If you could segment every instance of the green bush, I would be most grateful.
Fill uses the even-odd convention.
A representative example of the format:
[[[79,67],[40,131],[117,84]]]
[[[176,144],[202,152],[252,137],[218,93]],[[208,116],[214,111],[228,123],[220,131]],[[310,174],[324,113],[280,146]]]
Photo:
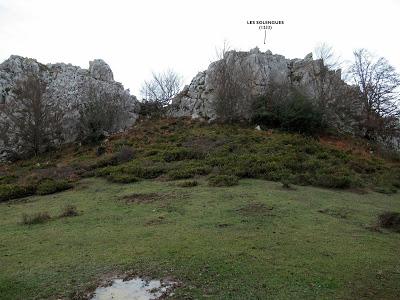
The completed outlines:
[[[34,194],[35,192],[35,187],[33,186],[24,186],[13,184],[4,184],[0,185],[0,202],[26,197]]]
[[[27,225],[31,225],[44,223],[52,219],[48,212],[37,212],[39,213],[29,214],[23,214],[22,217],[22,224]]]
[[[335,173],[331,172],[333,173],[317,173],[315,179],[314,177],[313,183],[318,186],[329,188],[338,188],[342,189],[351,187],[354,180],[350,174],[343,173],[337,172],[339,173]]]
[[[2,175],[4,176],[0,176],[0,184],[10,184],[15,183],[18,178],[17,176],[13,175]]]
[[[205,175],[209,174],[212,170],[213,169],[204,162],[190,161],[187,161],[183,162],[175,163],[167,174],[169,178],[169,179],[174,180],[191,178],[197,175]]]
[[[184,181],[177,184],[180,187],[194,187],[198,185],[198,182],[195,180],[191,180],[187,181]]]
[[[239,183],[239,179],[237,176],[229,175],[213,175],[215,176],[211,176],[208,178],[208,182],[210,186],[218,187],[229,186],[233,186],[238,184]]]
[[[292,131],[301,133],[312,134],[318,133],[324,130],[326,126],[323,121],[323,115],[319,109],[313,104],[312,100],[307,98],[302,93],[293,90],[279,101],[270,101],[270,99],[262,97],[255,101],[253,116],[253,122],[266,127],[280,128],[284,130]]]
[[[43,179],[37,186],[36,194],[41,195],[46,195],[55,193],[63,191],[72,188],[72,185],[65,180],[63,180]]]
[[[188,149],[184,148],[176,148],[174,149],[165,151],[163,154],[163,158],[165,162],[179,161],[189,159],[201,159],[205,157],[202,153]]]
[[[137,182],[139,179],[135,176],[131,174],[117,173],[111,173],[111,174],[107,176],[107,178],[110,182],[119,183],[130,183]]]
[[[152,179],[156,178],[165,173],[166,169],[165,165],[161,165],[155,164],[157,165],[143,166],[139,165],[127,166],[123,168],[123,172],[136,176],[143,179]]]

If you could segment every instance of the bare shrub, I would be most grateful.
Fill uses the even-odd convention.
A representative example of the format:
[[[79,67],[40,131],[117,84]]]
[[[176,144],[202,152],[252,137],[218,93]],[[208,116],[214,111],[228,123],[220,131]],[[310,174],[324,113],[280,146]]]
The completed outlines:
[[[78,216],[79,214],[76,206],[69,204],[70,205],[66,205],[62,210],[61,214],[59,216],[60,218],[69,217]]]
[[[216,97],[213,102],[213,105],[218,118],[224,122],[230,122],[239,120],[244,116],[249,115],[249,111],[243,111],[249,107],[244,103],[251,103],[252,99],[251,88],[252,88],[251,81],[252,75],[251,66],[241,62],[240,60],[236,60],[236,55],[227,55],[227,52],[224,52],[224,57],[220,60],[214,63],[214,70],[212,74],[212,80]]]
[[[378,216],[378,223],[380,227],[396,230],[394,231],[400,232],[400,213],[396,212],[384,212]]]
[[[117,164],[128,162],[134,158],[134,151],[131,147],[127,146],[123,146],[114,156],[116,160]]]
[[[334,51],[333,47],[326,43],[321,43],[313,50],[316,59],[318,59],[322,60],[323,64],[327,69],[331,70],[335,70],[341,67],[343,63],[340,57],[341,56],[336,55],[335,51]]]
[[[31,74],[17,82],[13,90],[15,97],[9,102],[1,105],[0,110],[2,117],[0,120],[1,137],[6,147],[19,147],[20,152],[29,155],[36,155],[62,142],[61,138],[61,128],[62,112],[54,101],[45,97],[44,92],[46,88],[45,82],[36,76]]]
[[[158,73],[152,72],[152,79],[144,82],[141,89],[141,94],[143,98],[146,102],[152,103],[156,103],[156,105],[160,105],[163,107],[169,104],[172,98],[177,95],[180,91],[182,87],[182,79],[180,75],[176,72],[170,69],[163,72]]]
[[[23,214],[22,217],[22,224],[27,225],[31,225],[44,223],[52,219],[48,212],[37,212],[39,213],[29,214]]]
[[[78,108],[79,114],[78,130],[79,134],[79,140],[86,143],[96,143],[103,139],[110,133],[118,131],[129,118],[128,105],[129,107],[129,97],[126,95],[116,95],[111,93],[104,88],[102,88],[92,85],[91,84],[88,88],[87,98],[79,104]]]

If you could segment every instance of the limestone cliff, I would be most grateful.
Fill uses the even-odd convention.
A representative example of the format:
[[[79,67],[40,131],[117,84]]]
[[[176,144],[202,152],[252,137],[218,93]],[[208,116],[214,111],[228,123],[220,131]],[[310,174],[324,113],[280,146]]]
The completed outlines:
[[[128,115],[127,121],[123,124],[119,124],[112,129],[115,132],[122,130],[133,124],[137,118],[137,114],[139,105],[135,96],[130,95],[129,90],[125,90],[121,83],[114,81],[112,70],[103,60],[97,59],[90,62],[89,69],[83,69],[77,66],[61,63],[43,65],[34,59],[17,56],[12,56],[0,65],[0,106],[5,107],[12,104],[15,98],[14,89],[18,81],[23,79],[32,74],[40,79],[45,83],[46,88],[43,96],[50,102],[62,111],[62,125],[63,129],[58,141],[67,142],[71,142],[75,140],[77,136],[77,124],[79,117],[78,105],[87,100],[91,89],[106,91],[110,98],[117,97],[124,99],[125,109]],[[7,155],[13,152],[18,153],[22,151],[23,146],[15,132],[10,116],[3,114],[0,108],[0,122],[2,126],[2,131],[0,137],[0,156],[7,157]]]
[[[265,95],[273,87],[288,86],[300,89],[310,98],[317,99],[323,96],[330,101],[335,101],[335,94],[339,90],[350,88],[341,78],[341,70],[331,71],[324,67],[322,60],[313,60],[311,52],[303,59],[288,59],[281,55],[273,54],[269,51],[263,52],[256,48],[248,52],[228,51],[221,60],[211,63],[207,70],[199,73],[195,76],[189,85],[185,87],[181,93],[173,99],[170,112],[172,116],[188,116],[193,118],[218,119],[214,104],[218,99],[219,74],[222,64],[232,76],[237,76],[236,80],[242,89],[247,89],[246,94],[239,101],[239,108],[243,118],[250,118],[249,112],[251,103],[250,99]]]

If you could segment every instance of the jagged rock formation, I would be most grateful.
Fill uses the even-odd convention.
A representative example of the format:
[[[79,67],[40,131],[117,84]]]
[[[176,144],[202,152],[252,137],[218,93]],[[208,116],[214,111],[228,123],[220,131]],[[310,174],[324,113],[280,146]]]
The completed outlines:
[[[89,69],[85,69],[69,64],[60,63],[44,65],[31,58],[26,58],[19,56],[12,56],[0,65],[0,108],[12,104],[15,98],[14,89],[18,81],[23,79],[32,74],[42,80],[47,85],[43,97],[58,107],[62,113],[62,136],[58,139],[63,142],[73,142],[77,137],[77,123],[79,119],[79,105],[88,100],[88,95],[92,89],[97,90],[106,91],[110,98],[117,97],[124,100],[124,109],[127,113],[126,121],[122,124],[118,124],[111,130],[114,132],[122,130],[127,127],[131,126],[137,119],[139,106],[138,101],[135,96],[130,95],[129,90],[125,90],[122,84],[114,81],[111,69],[103,60],[97,59],[90,62]],[[22,151],[23,146],[13,130],[12,120],[0,110],[0,126],[2,130],[0,134],[0,157],[6,158],[10,153],[14,152],[18,153]]]
[[[341,80],[341,70],[331,71],[324,67],[322,60],[313,60],[311,52],[303,59],[288,59],[281,55],[273,54],[269,50],[263,53],[257,47],[249,52],[228,51],[222,59],[211,63],[207,70],[199,73],[194,77],[189,86],[185,87],[182,92],[173,99],[170,114],[177,117],[188,116],[195,118],[213,119],[218,118],[214,103],[219,100],[218,90],[221,83],[221,69],[224,76],[228,75],[237,77],[236,81],[245,92],[239,100],[238,108],[242,117],[246,119],[250,118],[251,99],[263,96],[273,87],[289,86],[299,89],[310,98],[317,99],[323,97],[333,102],[338,90],[348,89],[347,84]]]

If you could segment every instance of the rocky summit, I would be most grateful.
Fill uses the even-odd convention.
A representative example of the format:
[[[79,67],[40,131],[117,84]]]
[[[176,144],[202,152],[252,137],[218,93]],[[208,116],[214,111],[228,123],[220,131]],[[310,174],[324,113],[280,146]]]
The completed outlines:
[[[124,124],[119,124],[112,130],[115,132],[122,130],[130,126],[136,121],[139,107],[137,98],[129,93],[129,90],[125,90],[121,83],[114,81],[113,72],[107,63],[100,59],[95,59],[89,63],[89,69],[85,69],[69,64],[62,63],[50,64],[45,65],[33,59],[14,55],[0,64],[0,106],[6,107],[12,104],[16,96],[14,90],[17,83],[30,75],[33,75],[41,80],[46,86],[43,97],[61,110],[62,114],[62,126],[61,137],[58,139],[63,142],[73,142],[77,136],[77,128],[79,117],[78,106],[89,99],[90,90],[105,91],[110,98],[117,97],[120,99],[124,99],[125,109],[128,115]],[[0,109],[0,125],[2,130],[0,138],[0,153],[4,158],[10,153],[14,152],[18,153],[22,147],[13,127],[13,122],[9,115],[4,114]]]
[[[237,77],[236,81],[247,91],[243,98],[238,100],[242,118],[249,118],[248,110],[251,103],[248,96],[252,99],[263,96],[274,86],[286,86],[300,88],[309,98],[318,98],[323,93],[331,93],[341,88],[349,88],[348,84],[341,80],[341,70],[328,70],[321,59],[314,60],[311,52],[303,59],[288,59],[281,55],[274,54],[270,51],[261,52],[257,47],[248,52],[232,51],[226,52],[221,59],[210,64],[207,70],[199,73],[195,76],[189,85],[184,88],[182,92],[173,99],[172,104],[171,115],[178,117],[185,116],[196,118],[214,119],[218,118],[214,105],[218,98],[217,90],[221,83],[221,69]]]

